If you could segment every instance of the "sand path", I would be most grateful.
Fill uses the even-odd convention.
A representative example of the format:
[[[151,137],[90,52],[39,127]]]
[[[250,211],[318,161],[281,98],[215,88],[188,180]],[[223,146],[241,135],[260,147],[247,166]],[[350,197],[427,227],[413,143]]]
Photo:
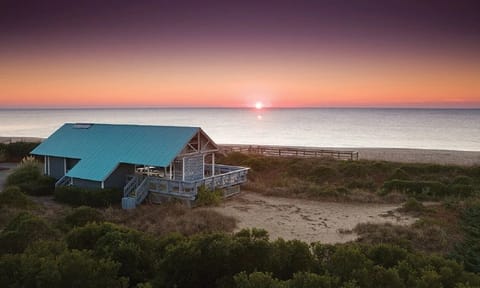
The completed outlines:
[[[225,201],[220,207],[212,208],[225,215],[232,216],[238,220],[237,230],[254,227],[264,229],[268,231],[271,239],[276,239],[280,237],[287,240],[298,239],[308,242],[337,243],[342,243],[355,240],[357,236],[353,233],[343,233],[339,231],[352,229],[359,223],[384,223],[388,222],[403,225],[412,224],[416,219],[394,211],[399,206],[390,204],[380,204],[338,203],[314,201],[301,199],[291,199],[275,197],[268,197],[250,192],[242,192],[242,194]]]

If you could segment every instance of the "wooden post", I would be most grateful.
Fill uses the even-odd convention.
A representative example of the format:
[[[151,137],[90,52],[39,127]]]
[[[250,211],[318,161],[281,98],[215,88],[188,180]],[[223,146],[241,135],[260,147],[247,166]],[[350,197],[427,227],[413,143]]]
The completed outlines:
[[[44,159],[44,175],[47,175],[47,157],[45,154]]]
[[[215,174],[215,153],[212,153],[212,176],[216,175]]]
[[[185,181],[185,157],[183,157],[182,160],[182,181]]]

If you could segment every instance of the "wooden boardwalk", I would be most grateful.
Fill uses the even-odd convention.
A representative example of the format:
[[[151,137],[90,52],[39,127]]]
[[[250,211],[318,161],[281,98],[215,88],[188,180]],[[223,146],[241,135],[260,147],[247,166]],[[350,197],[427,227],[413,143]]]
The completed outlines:
[[[256,154],[265,156],[286,157],[316,158],[330,158],[340,160],[359,160],[358,151],[344,150],[333,150],[310,147],[301,147],[279,146],[251,145],[237,145],[223,144],[218,147],[220,147],[220,152],[224,153],[239,152],[249,154]]]

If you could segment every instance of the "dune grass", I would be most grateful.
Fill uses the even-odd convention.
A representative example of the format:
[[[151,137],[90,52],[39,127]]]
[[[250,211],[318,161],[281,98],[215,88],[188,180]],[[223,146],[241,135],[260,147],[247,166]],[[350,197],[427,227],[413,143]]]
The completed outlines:
[[[232,153],[220,158],[219,162],[232,165],[243,165],[251,168],[249,175],[249,182],[244,186],[249,190],[270,195],[288,197],[299,197],[313,199],[323,199],[345,201],[384,202],[399,202],[411,197],[421,200],[437,200],[449,198],[460,198],[477,197],[480,192],[480,166],[468,167],[449,165],[396,163],[392,162],[359,160],[361,161],[345,161],[329,159],[307,159],[299,158],[267,157],[237,153]]]

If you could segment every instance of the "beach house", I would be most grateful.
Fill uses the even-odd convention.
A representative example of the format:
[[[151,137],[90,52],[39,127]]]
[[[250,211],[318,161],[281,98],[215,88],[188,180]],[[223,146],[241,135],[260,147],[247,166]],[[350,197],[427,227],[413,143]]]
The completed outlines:
[[[141,203],[147,198],[153,202],[160,202],[166,198],[176,197],[190,202],[195,200],[200,187],[204,186],[210,189],[222,189],[225,196],[240,192],[240,184],[246,182],[248,168],[215,164],[215,157],[218,147],[200,127],[96,124],[90,123],[66,123],[33,150],[31,154],[44,159],[44,174],[57,179],[56,186],[75,186],[89,188],[118,188],[123,190],[122,208],[132,208]]]

